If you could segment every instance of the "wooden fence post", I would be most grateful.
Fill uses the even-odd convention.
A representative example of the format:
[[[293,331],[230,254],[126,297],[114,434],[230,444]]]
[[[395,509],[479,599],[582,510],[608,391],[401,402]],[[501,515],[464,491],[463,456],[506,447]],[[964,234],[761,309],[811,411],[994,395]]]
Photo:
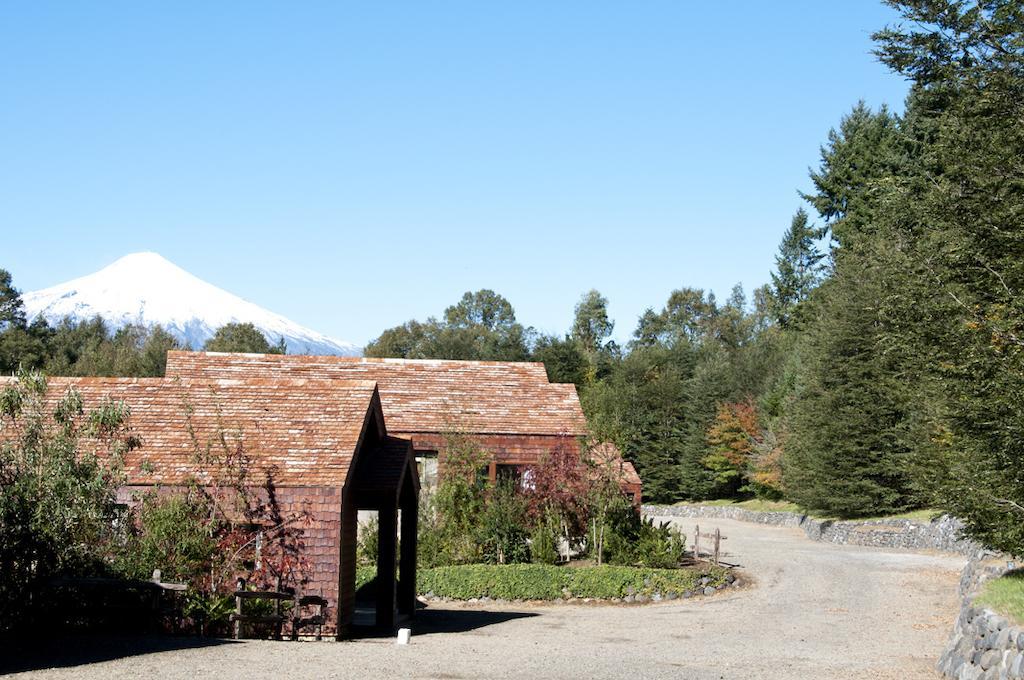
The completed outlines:
[[[714,542],[714,563],[717,567],[719,564],[719,556],[721,536],[719,528],[716,528]]]
[[[234,624],[234,639],[240,639],[242,621],[241,623],[242,611],[242,599],[236,592],[235,603],[235,608],[236,618]],[[245,588],[245,581],[242,577],[236,580],[236,591],[243,591]]]
[[[279,617],[276,626],[275,640],[281,640],[282,638],[283,617],[281,619],[281,599],[280,598],[274,600],[275,606],[275,616]],[[275,591],[280,594],[281,592],[281,576],[277,575],[275,582]]]
[[[694,550],[694,557],[695,561],[700,560],[700,529],[698,524],[695,529]]]

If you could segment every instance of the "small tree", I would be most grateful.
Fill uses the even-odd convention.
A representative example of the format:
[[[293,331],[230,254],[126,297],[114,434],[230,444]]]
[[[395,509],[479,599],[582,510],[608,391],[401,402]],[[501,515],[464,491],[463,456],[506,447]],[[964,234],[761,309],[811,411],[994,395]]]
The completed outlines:
[[[636,511],[630,503],[616,481],[602,469],[598,468],[596,478],[590,488],[588,499],[590,528],[589,539],[590,553],[599,566],[603,563],[609,551],[608,544],[615,541],[611,537],[623,524],[628,522],[631,515],[635,515]]]
[[[0,430],[4,434],[0,448],[0,632],[10,627],[16,620],[21,625],[34,623],[31,618],[38,608],[33,606],[42,585],[53,576],[102,573],[110,556],[119,544],[115,492],[122,479],[120,464],[123,454],[139,443],[127,428],[129,409],[122,403],[109,401],[86,414],[80,394],[71,389],[54,403],[47,405],[47,379],[38,373],[20,373],[17,380],[0,390]]]
[[[556,517],[559,528],[559,542],[564,541],[568,549],[583,542],[588,532],[589,515],[588,500],[591,494],[592,480],[578,453],[563,441],[546,454],[537,465],[529,467],[525,474],[527,490],[526,495],[530,517],[535,522]],[[563,556],[566,561],[570,558],[568,553]]]
[[[515,482],[511,480],[499,480],[488,495],[478,531],[478,539],[485,562],[499,564],[521,563],[529,561],[530,551],[528,540],[527,509],[525,499],[517,490]]]
[[[437,490],[433,499],[436,540],[440,561],[444,564],[456,564],[476,562],[480,557],[480,546],[477,540],[482,514],[486,506],[487,494],[487,480],[483,471],[490,457],[471,437],[454,430],[445,435],[442,470]]]

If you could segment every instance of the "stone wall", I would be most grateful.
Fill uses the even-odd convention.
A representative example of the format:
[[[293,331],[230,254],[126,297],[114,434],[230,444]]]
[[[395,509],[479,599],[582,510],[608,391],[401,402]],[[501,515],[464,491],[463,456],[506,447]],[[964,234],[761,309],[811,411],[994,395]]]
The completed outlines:
[[[1024,680],[1024,626],[1015,626],[1004,617],[986,608],[974,606],[974,600],[985,581],[1002,575],[1015,564],[1004,556],[995,557],[982,553],[969,561],[964,570],[960,581],[961,609],[944,652],[940,658],[937,668],[944,677],[959,680]]]
[[[977,554],[981,547],[977,543],[960,537],[961,523],[957,519],[944,515],[932,521],[889,519],[858,521],[819,520],[799,513],[766,511],[754,511],[734,506],[722,506],[681,504],[669,506],[643,505],[643,513],[647,516],[664,516],[729,519],[778,526],[789,526],[802,528],[807,536],[813,540],[842,544],[918,550],[931,549],[971,556]]]

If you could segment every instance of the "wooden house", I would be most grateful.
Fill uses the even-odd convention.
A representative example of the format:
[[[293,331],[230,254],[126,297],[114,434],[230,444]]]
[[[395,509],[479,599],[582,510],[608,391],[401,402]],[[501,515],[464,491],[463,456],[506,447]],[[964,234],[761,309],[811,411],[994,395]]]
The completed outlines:
[[[490,455],[488,474],[492,480],[504,475],[517,475],[526,467],[539,464],[553,449],[564,448],[579,456],[589,435],[575,385],[550,383],[543,363],[529,362],[382,359],[344,357],[171,351],[168,355],[166,376],[193,379],[230,379],[267,378],[364,379],[376,381],[389,433],[411,440],[424,487],[434,484],[437,464],[443,465],[446,439],[453,433],[469,436]],[[631,473],[623,481],[622,488],[639,505],[641,492],[637,472],[626,462]],[[602,451],[603,460],[610,455],[621,457],[616,449]]]
[[[72,388],[80,394],[86,413],[110,401],[123,402],[130,410],[127,424],[137,446],[124,454],[125,486],[118,491],[121,502],[136,503],[147,492],[172,493],[195,483],[215,497],[223,496],[232,484],[240,484],[262,504],[274,503],[276,522],[293,525],[297,557],[292,573],[284,575],[283,584],[327,599],[326,633],[341,637],[351,634],[356,593],[357,511],[376,510],[380,518],[375,622],[380,628],[393,628],[398,617],[415,613],[416,531],[419,485],[410,441],[388,434],[376,383],[371,380],[321,380],[302,378],[245,376],[226,379],[204,378],[129,379],[119,378],[50,378],[47,399],[53,403]],[[81,446],[102,456],[110,453],[101,439],[85,439]],[[0,439],[15,433],[0,426]],[[240,515],[230,518],[238,522],[253,521]],[[397,555],[399,531],[401,535],[401,554]],[[395,580],[400,565],[401,582]]]

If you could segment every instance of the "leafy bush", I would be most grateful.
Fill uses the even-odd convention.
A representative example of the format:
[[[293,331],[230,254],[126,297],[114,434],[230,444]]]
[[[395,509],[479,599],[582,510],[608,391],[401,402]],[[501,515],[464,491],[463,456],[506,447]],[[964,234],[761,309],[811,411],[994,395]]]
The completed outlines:
[[[360,534],[358,540],[357,562],[361,565],[376,565],[378,556],[379,540],[379,522],[377,518],[373,517],[365,524],[360,527]]]
[[[565,597],[610,599],[624,597],[629,594],[682,593],[696,590],[702,577],[707,576],[711,586],[722,585],[728,572],[725,568],[711,567],[702,570],[680,569],[655,569],[606,565],[585,567],[558,566],[537,564],[489,565],[461,565],[419,570],[417,580],[418,592],[456,599],[487,598],[552,600]]]
[[[376,578],[376,567],[364,566],[358,566],[356,574],[356,588],[357,590],[370,583]]]
[[[47,381],[42,375],[22,372],[16,381],[0,389],[0,428],[12,433],[0,447],[0,632],[17,622],[22,627],[33,624],[31,617],[41,608],[26,606],[40,595],[42,586],[52,577],[104,574],[108,557],[120,544],[118,514],[114,495],[120,480],[119,462],[123,453],[138,443],[122,428],[129,411],[122,403],[108,402],[86,415],[80,394],[71,389],[51,407],[46,406]],[[78,445],[81,438],[89,437],[94,445],[87,451]]]
[[[427,532],[433,535],[422,536],[433,551],[427,555],[428,563],[445,564],[457,564],[477,562],[481,557],[481,547],[478,540],[481,520],[487,501],[488,481],[481,473],[488,460],[488,455],[469,436],[456,432],[446,434],[445,457],[443,471],[436,491],[421,519]]]
[[[638,563],[644,566],[659,568],[670,568],[677,567],[681,562],[685,548],[685,540],[680,531],[676,529],[666,522],[655,525],[653,519],[646,519],[641,522],[639,534],[636,544],[635,551]]]
[[[218,560],[219,548],[214,529],[210,522],[211,508],[207,498],[193,489],[187,492],[168,495],[151,493],[144,496],[136,512],[136,525],[127,545],[115,562],[119,571],[127,576],[142,579],[149,578],[154,568],[159,568],[164,579],[170,581],[193,581],[207,575]],[[205,583],[199,583],[200,590],[205,590]]]
[[[545,454],[537,465],[531,466],[524,474],[529,481],[526,494],[531,519],[536,523],[545,523],[553,517],[557,519],[559,533],[556,546],[564,540],[574,547],[579,547],[584,543],[588,531],[589,505],[592,483],[588,468],[574,447],[569,446],[567,441],[563,441]]]
[[[685,538],[680,531],[667,522],[656,525],[652,519],[641,519],[633,513],[620,515],[612,526],[606,541],[608,561],[613,564],[626,565],[637,565],[655,568],[670,568],[678,567],[682,560],[685,548]]]
[[[235,603],[233,595],[229,593],[214,593],[194,589],[186,592],[182,612],[183,616],[194,623],[197,632],[201,635],[213,634],[226,632],[230,614],[234,611]]]
[[[553,565],[559,562],[558,542],[561,536],[559,519],[553,513],[545,513],[536,524],[531,534],[530,544],[531,556],[533,562],[542,564]]]
[[[492,489],[481,517],[478,535],[484,561],[493,564],[510,564],[530,561],[530,549],[527,539],[527,527],[526,504],[512,481],[506,480],[499,483]]]

